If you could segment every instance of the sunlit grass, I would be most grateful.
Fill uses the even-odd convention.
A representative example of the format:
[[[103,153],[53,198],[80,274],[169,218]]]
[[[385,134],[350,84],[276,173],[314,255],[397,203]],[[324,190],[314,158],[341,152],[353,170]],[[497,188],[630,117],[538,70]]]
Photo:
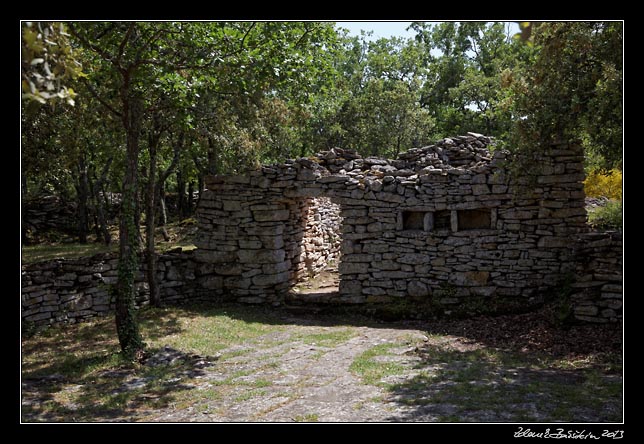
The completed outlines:
[[[320,333],[305,333],[293,336],[293,339],[301,340],[304,343],[308,345],[314,345],[324,347],[334,347],[349,340],[357,334],[355,329],[346,328],[348,329],[331,329],[328,331]]]
[[[241,316],[245,311],[243,307],[236,307],[230,310],[220,308],[202,309],[195,311],[179,308],[172,308],[150,309],[141,323],[143,329],[152,331],[147,342],[153,347],[167,346],[184,351],[209,356],[215,355],[219,351],[228,347],[271,332],[280,330],[284,327],[274,324],[275,318],[271,316],[257,311],[246,310],[247,316]],[[159,321],[167,326],[164,330],[165,334],[153,333]]]
[[[134,418],[154,408],[164,408],[170,403],[177,405],[191,405],[197,398],[218,399],[234,387],[250,387],[240,395],[240,401],[263,395],[262,389],[271,385],[271,381],[264,378],[242,379],[253,374],[253,370],[238,370],[223,381],[216,381],[205,391],[191,388],[189,377],[181,376],[183,371],[189,369],[189,365],[182,362],[154,367],[124,361],[120,355],[113,314],[87,323],[50,327],[22,340],[22,379],[45,378],[40,384],[40,392],[52,393],[47,401],[23,407],[23,415],[38,411],[38,417],[52,416],[58,420],[108,418],[122,413]],[[141,332],[151,354],[165,345],[183,352],[213,357],[211,362],[218,362],[216,355],[219,350],[284,328],[273,314],[252,307],[222,307],[146,308],[139,312]],[[122,386],[133,378],[141,378],[146,381],[142,387],[123,390]],[[69,405],[78,406],[71,411]]]
[[[101,253],[113,252],[117,250],[118,244],[113,243],[112,245],[108,246],[98,243],[89,243],[85,244],[71,243],[65,243],[61,244],[41,244],[30,246],[22,246],[22,258],[23,264],[33,263],[47,260],[60,259],[74,259],[82,257],[91,256]]]
[[[361,377],[364,383],[374,385],[380,385],[382,379],[387,376],[400,374],[404,371],[404,367],[400,364],[395,362],[382,362],[375,359],[377,357],[391,355],[390,349],[396,347],[398,344],[384,343],[375,346],[367,350],[357,357],[352,363],[348,369]]]
[[[318,422],[319,420],[319,415],[314,413],[310,413],[308,414],[295,416],[293,419],[296,422]]]
[[[118,230],[115,226],[111,230],[113,241],[108,247],[103,243],[95,241],[94,237],[90,235],[90,241],[84,245],[77,242],[51,242],[22,246],[22,264],[27,264],[56,259],[74,259],[92,256],[101,253],[116,252],[118,248]],[[170,241],[165,241],[162,236],[160,230],[155,235],[156,250],[160,253],[180,247],[185,252],[196,248],[193,241],[193,237],[196,230],[196,219],[191,218],[166,225],[166,230],[170,237]],[[142,236],[145,236],[144,231],[145,227],[141,227]]]

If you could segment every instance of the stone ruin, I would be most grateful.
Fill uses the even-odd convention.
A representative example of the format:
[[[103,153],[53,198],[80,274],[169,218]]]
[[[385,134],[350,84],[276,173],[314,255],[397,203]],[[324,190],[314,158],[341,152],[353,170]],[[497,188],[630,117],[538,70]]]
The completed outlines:
[[[408,302],[429,305],[447,312],[467,304],[487,307],[526,306],[542,302],[544,291],[562,281],[566,273],[574,271],[571,237],[586,230],[583,185],[583,150],[578,146],[554,146],[540,159],[534,183],[513,180],[506,170],[507,150],[488,151],[491,138],[470,132],[464,136],[446,138],[430,146],[407,151],[394,160],[360,156],[355,151],[337,148],[309,157],[260,168],[239,176],[210,176],[198,210],[199,229],[196,259],[209,267],[205,286],[214,293],[245,303],[320,302],[348,304]],[[337,293],[325,294],[323,298],[296,294],[293,289],[305,274],[316,274],[330,258],[339,262],[340,285]]]
[[[195,251],[175,251],[160,255],[158,272],[162,303],[177,304],[193,301],[233,300],[244,303],[341,305],[369,311],[423,317],[445,314],[471,314],[526,310],[545,301],[545,297],[567,295],[572,317],[581,322],[619,322],[622,318],[622,234],[588,232],[583,189],[583,149],[577,145],[556,145],[533,160],[531,174],[517,179],[508,173],[510,154],[502,149],[488,151],[492,139],[472,132],[464,136],[443,139],[432,146],[411,150],[392,160],[361,156],[354,151],[335,148],[312,157],[266,166],[240,176],[209,176],[197,212],[199,228]],[[115,298],[109,288],[116,280],[117,257],[113,254],[75,260],[56,260],[22,266],[22,320],[37,325],[78,322],[113,311]],[[299,282],[320,272],[332,262],[339,270],[339,291],[297,292]],[[149,303],[145,264],[143,260],[136,278],[137,307]]]

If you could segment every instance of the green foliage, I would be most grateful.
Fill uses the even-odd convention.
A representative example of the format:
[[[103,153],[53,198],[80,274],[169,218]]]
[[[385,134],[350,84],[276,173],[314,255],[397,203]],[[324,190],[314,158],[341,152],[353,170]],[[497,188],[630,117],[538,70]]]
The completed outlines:
[[[544,148],[553,143],[580,140],[584,141],[587,151],[602,159],[601,166],[609,169],[620,165],[622,157],[622,53],[623,31],[621,22],[545,22],[531,25],[531,38],[537,51],[536,61],[518,70],[510,82],[516,102],[516,129],[513,134],[515,143],[520,150],[527,151]]]
[[[305,147],[309,146],[315,150],[337,146],[354,149],[366,155],[394,157],[401,152],[430,142],[434,122],[428,111],[419,106],[421,81],[424,69],[422,65],[423,48],[414,41],[395,38],[367,42],[366,36],[349,38],[345,36],[341,40],[342,45],[335,55],[335,82],[332,88],[323,91],[315,98],[308,132],[303,141]]]
[[[622,230],[623,216],[622,202],[620,201],[612,200],[607,202],[605,206],[600,206],[588,212],[588,222],[593,228],[600,229]]]
[[[49,101],[53,103],[60,101],[73,106],[76,93],[67,83],[80,76],[84,76],[80,63],[76,58],[65,25],[59,22],[30,22],[26,21],[21,23],[22,38],[21,45],[21,59],[22,99],[43,104]]]
[[[364,155],[395,157],[399,152],[428,144],[441,137],[472,131],[497,137],[498,144],[530,151],[561,137],[581,139],[592,166],[608,170],[621,164],[621,24],[617,22],[522,23],[526,44],[510,35],[508,24],[478,22],[412,23],[413,39],[350,37],[331,22],[87,22],[77,23],[23,22],[23,79],[36,73],[59,90],[73,89],[76,107],[33,106],[37,101],[24,99],[22,119],[22,175],[24,196],[53,193],[71,200],[78,195],[80,171],[86,168],[91,188],[98,180],[104,165],[109,165],[101,190],[120,193],[126,166],[126,138],[121,107],[124,73],[128,72],[126,100],[141,100],[139,172],[142,186],[149,182],[149,141],[158,138],[157,169],[159,173],[172,166],[165,190],[186,192],[186,183],[203,184],[204,175],[239,173],[258,165],[308,155],[336,146],[356,149]],[[55,79],[46,80],[45,61]],[[45,82],[37,90],[49,91]]]
[[[280,146],[290,146],[288,133],[275,131],[283,125],[273,123],[282,113],[273,98],[277,96],[299,102],[306,101],[316,78],[323,74],[325,64],[324,49],[333,39],[332,25],[321,23],[280,22],[84,22],[68,24],[71,35],[83,50],[87,63],[92,69],[82,85],[100,108],[117,118],[121,125],[116,131],[125,139],[126,153],[121,166],[123,203],[121,210],[119,268],[117,290],[117,330],[124,354],[135,355],[143,344],[137,329],[133,310],[135,261],[138,244],[138,217],[141,213],[139,178],[141,168],[147,183],[148,203],[153,207],[157,169],[163,181],[176,165],[186,167],[186,157],[190,158],[201,175],[242,170],[264,159],[263,150],[267,141],[277,140]],[[159,164],[166,165],[167,170],[159,170]],[[146,141],[148,150],[142,151]],[[148,227],[153,227],[150,217]]]
[[[505,23],[469,22],[465,23],[451,22],[432,25],[424,23],[415,23],[411,26],[418,32],[416,39],[426,47],[427,71],[427,80],[422,87],[421,105],[428,110],[436,119],[436,131],[441,137],[471,131],[479,132],[502,139],[506,139],[512,122],[511,95],[508,91],[501,88],[505,73],[528,62],[531,56],[531,49],[512,40],[508,34]]]

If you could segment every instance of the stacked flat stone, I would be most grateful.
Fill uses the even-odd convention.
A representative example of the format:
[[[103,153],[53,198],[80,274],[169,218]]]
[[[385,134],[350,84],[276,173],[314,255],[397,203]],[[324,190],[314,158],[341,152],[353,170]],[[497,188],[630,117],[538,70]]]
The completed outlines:
[[[578,320],[595,323],[618,322],[622,320],[623,294],[622,280],[623,258],[623,251],[622,232],[593,232],[580,235],[576,243],[576,260],[575,281],[571,284],[572,292],[570,297],[574,316]]]
[[[315,277],[331,263],[337,263],[340,258],[341,237],[340,232],[341,226],[340,207],[328,198],[321,197],[316,199],[309,199],[304,202],[308,207],[307,212],[306,225],[302,227],[304,231],[303,248],[299,258],[299,266],[297,272],[298,280]]]
[[[73,234],[77,232],[76,209],[75,204],[71,202],[64,202],[59,197],[51,195],[34,200],[29,200],[24,203],[22,208],[23,216],[23,227],[29,238],[38,238],[40,234],[52,230],[60,232]]]
[[[621,239],[588,234],[583,191],[583,149],[577,145],[556,145],[535,157],[531,177],[512,178],[505,169],[512,156],[504,150],[487,151],[491,139],[473,132],[404,153],[392,160],[360,156],[354,151],[336,148],[309,158],[294,159],[234,176],[209,176],[198,209],[197,251],[160,258],[160,275],[163,301],[174,303],[190,300],[234,300],[239,302],[280,304],[300,297],[290,291],[303,277],[317,274],[328,261],[339,261],[340,289],[323,301],[334,304],[417,304],[438,314],[456,312],[474,313],[526,309],[541,303],[573,275],[573,313],[579,320],[597,322],[621,320]],[[56,261],[23,267],[23,319],[35,323],[75,322],[111,309],[107,286],[116,280],[115,257],[73,261]],[[140,303],[145,303],[147,295],[142,269],[138,279]]]
[[[22,211],[22,218],[23,230],[28,241],[38,241],[42,235],[50,231],[74,236],[78,234],[78,219],[77,206],[76,202],[67,202],[54,195],[47,195],[34,199],[30,199],[23,202]],[[100,197],[109,203],[105,209],[106,215],[110,220],[117,216],[121,197],[119,193],[106,193],[105,197],[101,192]]]
[[[573,268],[571,235],[586,230],[582,183],[583,150],[576,146],[554,146],[542,156],[534,183],[512,181],[503,167],[509,155],[505,150],[487,151],[492,139],[475,133],[444,139],[434,145],[409,151],[392,160],[359,156],[355,151],[336,148],[310,158],[294,159],[236,176],[215,176],[206,178],[207,191],[203,195],[198,214],[200,229],[196,259],[215,266],[213,291],[234,295],[240,302],[280,304],[300,277],[302,246],[304,242],[311,199],[325,197],[340,205],[342,245],[340,269],[340,294],[329,296],[329,302],[348,303],[393,302],[404,299],[431,300],[446,310],[477,297],[490,304],[524,306],[541,302],[545,290],[555,285]],[[431,230],[431,221],[422,230],[405,230],[405,213],[416,212],[429,219],[447,218],[448,230]],[[476,229],[466,228],[467,210],[483,211],[487,226]]]
[[[110,289],[117,280],[117,255],[113,253],[105,253],[86,258],[74,259],[58,259],[23,266],[21,296],[23,321],[37,326],[42,325],[64,323],[74,323],[106,315],[114,310],[114,296]],[[200,295],[204,295],[203,289],[209,276],[202,276],[204,272],[209,273],[209,267],[198,264],[192,259],[193,255],[191,251],[183,252],[179,249],[159,256],[158,267],[161,302],[170,304],[197,300]],[[149,291],[145,275],[145,262],[141,256],[139,262],[140,270],[136,277],[135,285],[137,293],[135,301],[137,307],[149,304]]]

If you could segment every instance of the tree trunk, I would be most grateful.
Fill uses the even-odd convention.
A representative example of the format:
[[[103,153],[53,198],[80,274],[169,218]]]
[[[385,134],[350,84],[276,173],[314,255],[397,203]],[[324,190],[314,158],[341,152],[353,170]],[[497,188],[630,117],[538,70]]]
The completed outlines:
[[[130,359],[140,358],[144,347],[137,323],[135,308],[135,280],[138,273],[138,253],[136,248],[138,236],[136,218],[137,211],[136,206],[138,181],[139,136],[142,116],[142,99],[132,97],[127,77],[121,89],[122,119],[126,134],[126,168],[123,182],[121,210],[119,226],[119,251],[118,274],[116,286],[116,324],[119,341],[123,355]]]
[[[97,228],[100,235],[97,235],[97,239],[102,239],[106,246],[111,244],[111,234],[109,233],[106,214],[106,196],[104,190],[104,186],[110,166],[114,158],[110,157],[103,167],[100,177],[94,182],[93,193],[96,204]],[[103,195],[101,198],[101,190],[103,190]]]
[[[159,173],[156,190],[161,212],[160,216],[161,220],[162,232],[165,241],[169,241],[170,237],[165,227],[167,220],[167,211],[165,201],[165,183],[177,166],[179,161],[181,151],[184,145],[184,134],[182,131],[173,147],[174,153],[173,158],[169,166],[163,171]]]
[[[165,241],[168,242],[170,241],[170,237],[168,233],[166,228],[167,220],[167,211],[165,197],[165,183],[158,182],[159,193],[157,197],[159,203],[157,207],[159,211],[159,221],[158,225],[161,230],[162,235]]]
[[[198,195],[197,206],[198,206],[204,191],[205,191],[205,185],[203,176],[200,174],[199,173],[198,180]]]
[[[208,137],[208,142],[209,148],[207,153],[207,157],[208,161],[207,164],[207,173],[211,175],[216,175],[218,172],[218,156],[216,150],[216,145],[213,141],[211,137]]]
[[[164,200],[163,196],[164,184],[168,177],[176,166],[178,161],[181,148],[183,145],[183,133],[180,134],[178,143],[174,147],[174,157],[169,167],[164,171],[160,173],[157,181],[157,152],[161,136],[164,130],[160,128],[158,121],[154,119],[154,124],[150,134],[148,143],[149,151],[149,176],[146,200],[146,243],[147,271],[151,305],[156,306],[160,306],[160,291],[156,274],[157,266],[157,261],[154,240],[154,236],[156,225],[155,215],[158,201]],[[169,241],[169,237],[164,228],[164,238]]]
[[[93,219],[94,231],[96,239],[96,243],[101,242],[102,235],[100,225],[98,214],[98,202],[96,201],[94,192],[95,188],[94,184],[90,184],[90,193],[92,197],[93,203]]]
[[[141,221],[142,209],[141,200],[142,202],[141,194],[141,190],[137,190],[135,201],[135,218],[136,232],[137,236],[134,240],[136,243],[136,247],[138,251],[143,250],[145,245],[142,233],[141,232]]]
[[[202,167],[200,160],[193,154],[192,158],[196,169],[198,174],[197,181],[198,179],[198,195],[197,206],[198,206],[205,188],[204,181],[204,176],[208,174],[207,168]]]
[[[193,214],[193,206],[194,186],[194,181],[190,181],[189,184],[188,188],[187,209],[187,215],[190,216]]]
[[[188,207],[185,195],[185,191],[186,185],[181,169],[179,169],[176,174],[177,186],[177,212],[181,218],[185,218],[187,213],[188,213],[187,208]]]
[[[78,175],[77,198],[78,205],[77,209],[78,213],[78,237],[81,244],[87,244],[87,237],[89,229],[88,218],[88,203],[89,193],[88,170],[84,155],[81,155],[77,163]]]
[[[157,187],[156,181],[157,157],[157,151],[160,135],[156,130],[156,124],[148,139],[149,160],[148,183],[146,197],[146,221],[146,245],[147,275],[150,297],[150,305],[155,306],[160,306],[160,291],[156,274],[157,266],[157,262],[154,239],[156,220],[155,219]]]
[[[21,174],[21,211],[24,216],[24,207],[28,189],[27,188],[27,178],[24,169],[22,169]],[[22,242],[23,246],[28,244],[27,231],[26,224],[24,223],[24,219],[21,218],[21,222]]]

